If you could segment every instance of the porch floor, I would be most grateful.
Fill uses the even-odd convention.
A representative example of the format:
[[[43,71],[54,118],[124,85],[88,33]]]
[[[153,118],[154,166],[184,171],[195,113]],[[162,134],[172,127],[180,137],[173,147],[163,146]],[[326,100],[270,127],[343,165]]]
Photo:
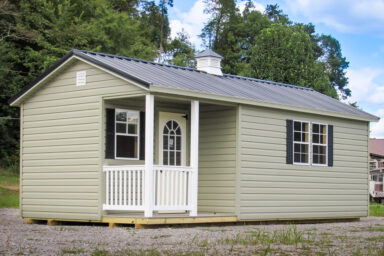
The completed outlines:
[[[134,224],[136,228],[139,228],[148,225],[180,224],[192,224],[215,223],[221,223],[236,222],[238,221],[237,216],[233,214],[219,213],[211,213],[199,212],[197,216],[189,216],[189,213],[154,213],[152,217],[144,217],[143,213],[117,213],[109,212],[102,217],[102,222],[109,223],[110,228],[118,224]]]

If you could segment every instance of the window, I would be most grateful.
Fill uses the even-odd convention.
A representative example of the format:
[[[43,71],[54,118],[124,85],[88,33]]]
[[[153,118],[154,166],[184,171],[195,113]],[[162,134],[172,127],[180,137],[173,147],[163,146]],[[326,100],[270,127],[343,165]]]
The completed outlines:
[[[294,163],[303,164],[309,164],[309,132],[310,134],[309,127],[309,123],[307,122],[298,121],[294,121],[293,126],[293,130],[294,134],[293,139],[293,147],[294,159]]]
[[[182,139],[182,133],[180,125],[174,120],[169,120],[165,125],[163,131],[163,165],[174,165],[179,166],[181,165]]]
[[[115,158],[121,158],[130,159],[134,160],[139,158],[139,118],[140,116],[139,111],[126,110],[120,109],[116,109],[115,112]]]
[[[312,163],[316,165],[326,165],[327,163],[327,125],[324,124],[312,123]]]

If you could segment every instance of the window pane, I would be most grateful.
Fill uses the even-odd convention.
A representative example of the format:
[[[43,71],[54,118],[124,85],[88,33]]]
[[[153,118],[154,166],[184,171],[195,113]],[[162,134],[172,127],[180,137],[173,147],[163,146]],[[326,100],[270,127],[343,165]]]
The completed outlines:
[[[308,154],[301,154],[301,162],[304,163],[308,163]]]
[[[138,138],[135,136],[125,136],[117,135],[116,138],[116,156],[118,157],[131,158],[137,158],[138,150]]]
[[[301,147],[301,152],[304,153],[308,154],[308,145],[302,144]]]
[[[294,131],[301,131],[301,122],[294,122]]]
[[[319,125],[317,124],[313,124],[313,133],[319,133]]]
[[[127,114],[128,112],[127,118],[129,123],[136,123],[137,125],[139,117],[139,113],[135,111],[128,111]]]
[[[169,143],[168,141],[169,145],[169,150],[174,150],[175,148],[175,136],[170,136],[169,139]]]
[[[181,150],[181,141],[182,137],[180,136],[176,136],[176,150]]]
[[[313,147],[313,152],[314,154],[318,154],[319,152],[319,146],[315,145]]]
[[[300,144],[295,143],[294,146],[294,152],[297,153],[295,152],[300,152]]]
[[[326,156],[324,155],[319,155],[319,164],[326,164]]]
[[[313,157],[313,162],[314,164],[318,164],[319,162],[319,155],[318,154],[314,154]]]
[[[168,165],[168,151],[164,150],[163,153],[163,165]]]
[[[326,128],[328,127],[325,125],[321,125],[321,133],[326,134],[327,132]]]
[[[181,135],[181,130],[180,125],[176,130],[176,134],[179,135]]]
[[[326,147],[324,146],[318,146],[319,148],[319,154],[321,154],[325,155],[326,153]]]
[[[168,125],[165,125],[163,130],[163,134],[168,134],[169,130],[167,126]]]
[[[126,130],[126,124],[122,123],[116,123],[116,132],[119,133],[124,133],[124,135],[127,131]]]
[[[168,136],[167,135],[163,135],[163,149],[168,149]]]
[[[127,117],[126,112],[117,111],[116,109],[116,121],[126,121],[127,119]]]
[[[170,151],[169,161],[169,165],[175,165],[175,152],[174,151]]]
[[[299,153],[295,153],[294,156],[294,162],[298,162],[296,163],[300,162],[300,154]]]
[[[179,166],[181,165],[181,152],[176,152],[176,165]]]
[[[301,141],[301,133],[299,132],[294,132],[294,141]]]
[[[137,134],[137,124],[128,124],[128,133],[131,134]]]
[[[313,134],[313,143],[320,143],[320,138],[318,134]]]
[[[308,132],[309,131],[308,128],[308,123],[304,123],[303,121],[302,126],[302,131]]]

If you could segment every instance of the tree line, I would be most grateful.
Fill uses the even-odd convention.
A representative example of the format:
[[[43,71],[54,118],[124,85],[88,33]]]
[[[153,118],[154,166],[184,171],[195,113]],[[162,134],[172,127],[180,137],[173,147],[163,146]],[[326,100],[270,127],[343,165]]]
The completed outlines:
[[[195,46],[190,43],[187,33],[182,32],[175,38],[171,38],[168,10],[173,7],[173,0],[29,0],[0,0],[0,166],[17,168],[19,147],[19,109],[8,106],[8,100],[19,91],[72,49],[80,49],[102,52],[182,66],[194,67]],[[205,0],[206,4],[205,12],[211,16],[205,25],[200,36],[203,40],[205,48],[210,48],[223,56],[222,66],[223,72],[238,75],[294,84],[309,87],[335,98],[345,98],[351,96],[351,91],[346,87],[348,83],[345,73],[348,63],[342,54],[339,42],[330,35],[319,35],[312,24],[295,23],[276,5],[268,5],[263,14],[255,9],[251,0],[246,1],[244,10],[240,11],[235,0]]]

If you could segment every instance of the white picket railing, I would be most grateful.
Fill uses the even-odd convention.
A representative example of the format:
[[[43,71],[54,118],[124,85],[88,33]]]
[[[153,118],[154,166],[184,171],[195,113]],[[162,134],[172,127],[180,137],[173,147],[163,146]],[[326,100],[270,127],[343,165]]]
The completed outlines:
[[[166,211],[173,210],[191,210],[191,193],[192,169],[191,167],[177,166],[154,166],[154,187],[155,185],[154,194],[154,210],[162,210]]]
[[[128,165],[124,166],[104,166],[103,170],[105,174],[106,189],[105,202],[102,209],[109,210],[144,211],[144,202],[145,194],[148,190],[144,188],[145,170],[145,166],[133,166]],[[149,190],[153,192],[153,210],[161,211],[188,210],[192,209],[192,176],[194,174],[191,167],[179,166],[153,166],[153,189]]]
[[[104,166],[103,170],[106,174],[105,178],[106,184],[106,202],[103,206],[104,210],[135,210],[139,211],[144,210],[144,166]]]

